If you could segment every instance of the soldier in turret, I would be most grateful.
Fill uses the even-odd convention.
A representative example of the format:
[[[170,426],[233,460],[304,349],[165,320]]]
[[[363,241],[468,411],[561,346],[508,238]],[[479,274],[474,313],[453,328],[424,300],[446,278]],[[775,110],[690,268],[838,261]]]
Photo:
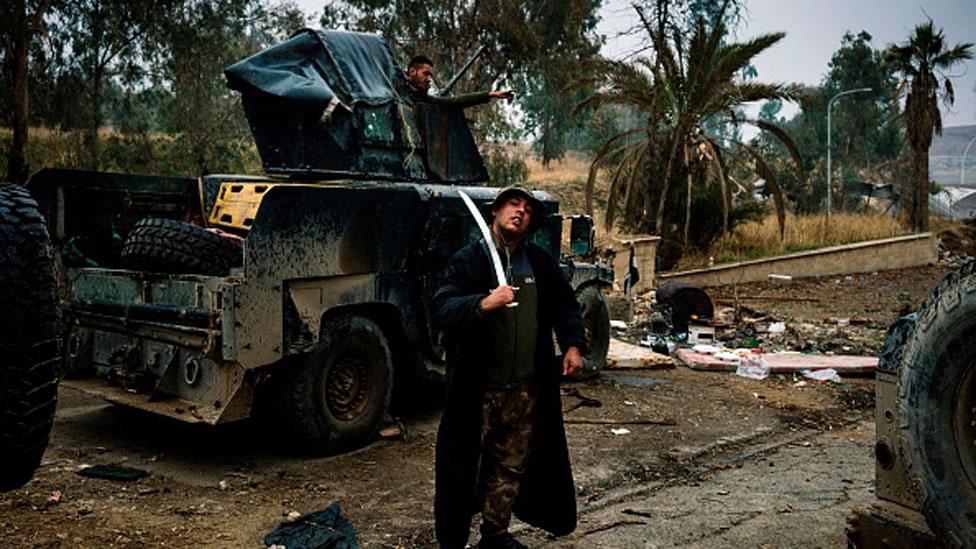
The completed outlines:
[[[465,108],[487,103],[493,99],[503,99],[512,100],[515,93],[514,89],[477,92],[448,96],[430,95],[428,92],[433,79],[434,63],[429,57],[422,55],[417,55],[410,60],[407,69],[398,83],[397,88],[399,95],[414,104],[426,102]]]

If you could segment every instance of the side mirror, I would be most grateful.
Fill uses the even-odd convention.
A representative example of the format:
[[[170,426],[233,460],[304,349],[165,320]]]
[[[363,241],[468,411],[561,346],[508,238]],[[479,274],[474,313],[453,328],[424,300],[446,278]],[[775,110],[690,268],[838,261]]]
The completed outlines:
[[[570,253],[577,256],[587,256],[593,251],[595,234],[593,226],[593,220],[591,216],[587,215],[577,215],[571,217],[570,236]]]

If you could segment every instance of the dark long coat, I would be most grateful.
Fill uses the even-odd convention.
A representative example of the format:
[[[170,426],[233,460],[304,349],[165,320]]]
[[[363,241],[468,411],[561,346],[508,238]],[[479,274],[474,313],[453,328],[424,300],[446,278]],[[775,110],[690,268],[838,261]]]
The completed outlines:
[[[432,299],[436,319],[445,332],[448,352],[446,404],[437,435],[436,460],[435,513],[437,539],[443,547],[464,547],[468,537],[472,516],[480,510],[481,502],[477,493],[480,452],[481,411],[487,365],[485,318],[478,310],[478,303],[497,285],[487,251],[480,241],[461,249],[449,262],[442,283]],[[514,512],[521,520],[557,535],[566,535],[576,528],[576,498],[563,423],[559,385],[561,362],[555,354],[551,335],[554,329],[561,349],[575,346],[585,353],[584,331],[579,307],[571,287],[563,277],[554,258],[534,244],[525,244],[527,257],[532,267],[538,290],[538,325],[535,364],[536,403],[531,447]]]

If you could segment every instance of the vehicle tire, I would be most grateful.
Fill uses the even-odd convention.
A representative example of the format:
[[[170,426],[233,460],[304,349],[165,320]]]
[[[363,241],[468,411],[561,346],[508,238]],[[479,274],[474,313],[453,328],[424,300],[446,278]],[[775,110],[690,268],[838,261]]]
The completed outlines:
[[[976,343],[976,262],[971,262],[945,278],[919,309],[917,322],[906,343],[901,363],[898,391],[899,414],[902,419],[900,441],[913,488],[921,503],[929,526],[949,542],[962,547],[976,546],[976,480]]]
[[[340,316],[323,326],[319,343],[303,362],[284,374],[279,395],[280,417],[285,429],[298,441],[301,448],[316,453],[334,453],[362,445],[376,432],[390,404],[393,381],[393,364],[391,351],[386,338],[377,324],[368,318],[357,316]]]
[[[243,256],[240,244],[230,239],[222,237],[201,227],[177,220],[153,218],[147,218],[138,222],[129,233],[122,250],[122,257],[128,268],[155,272],[220,276],[228,274],[229,270],[242,264]]]
[[[0,186],[0,309],[4,313],[0,319],[0,470],[0,491],[15,489],[31,479],[48,444],[57,401],[58,363],[60,358],[59,313],[54,258],[45,221],[26,189],[3,182]]]
[[[609,346],[610,334],[610,319],[608,302],[600,287],[594,284],[589,284],[577,290],[576,297],[580,304],[586,339],[586,353],[583,357],[583,369],[571,378],[577,380],[589,379],[599,374],[606,363]]]

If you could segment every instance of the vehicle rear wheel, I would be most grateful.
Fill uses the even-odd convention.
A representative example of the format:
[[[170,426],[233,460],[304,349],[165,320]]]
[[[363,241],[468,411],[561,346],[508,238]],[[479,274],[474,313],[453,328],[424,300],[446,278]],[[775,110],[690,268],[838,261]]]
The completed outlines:
[[[302,447],[317,453],[332,453],[362,445],[376,432],[388,408],[392,394],[393,370],[392,356],[386,338],[377,324],[368,318],[357,316],[342,316],[331,320],[323,327],[319,344],[304,362],[286,374],[280,395],[281,419],[290,433],[298,439]]]
[[[577,291],[577,300],[580,304],[586,339],[586,353],[583,357],[583,369],[575,375],[571,379],[584,380],[596,376],[603,368],[606,362],[609,347],[610,329],[609,306],[606,298],[599,286],[591,284],[583,287]]]
[[[32,477],[47,446],[54,416],[57,398],[58,362],[60,357],[59,314],[54,259],[45,222],[35,202],[24,188],[4,183],[0,187],[0,309],[4,313],[0,319],[0,461],[0,492],[23,486]]]
[[[122,250],[123,261],[129,268],[155,272],[220,276],[227,275],[230,269],[241,265],[243,260],[242,248],[240,243],[189,223],[170,219],[147,218],[138,222],[129,233]]]
[[[898,387],[898,406],[903,422],[901,439],[908,470],[928,523],[933,530],[959,546],[976,547],[976,517],[971,510],[976,508],[976,344],[976,263],[971,262],[945,279],[919,309],[917,323],[905,346]]]

